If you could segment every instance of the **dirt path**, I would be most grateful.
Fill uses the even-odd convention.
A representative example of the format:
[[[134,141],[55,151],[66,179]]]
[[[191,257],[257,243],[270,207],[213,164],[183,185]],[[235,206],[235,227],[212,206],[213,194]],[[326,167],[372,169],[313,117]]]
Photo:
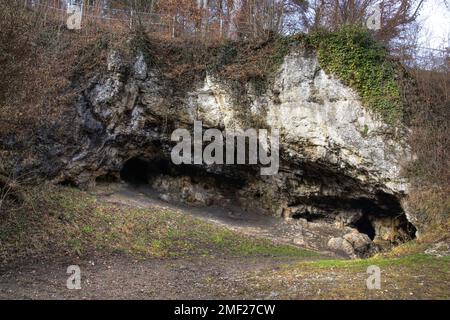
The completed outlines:
[[[119,204],[146,209],[153,208],[162,209],[166,209],[184,214],[192,215],[197,218],[248,236],[254,236],[269,239],[275,243],[291,245],[313,250],[330,257],[340,257],[335,253],[327,250],[327,242],[325,226],[320,224],[320,233],[315,231],[315,223],[309,223],[307,230],[300,221],[293,220],[288,222],[276,217],[255,213],[245,211],[237,206],[229,205],[225,207],[213,206],[207,208],[190,206],[165,202],[158,198],[158,194],[148,187],[143,186],[133,187],[126,184],[104,184],[98,186],[93,193],[97,198],[103,201],[115,204]],[[333,232],[330,231],[330,238]]]
[[[0,274],[0,299],[129,299],[145,300],[150,299],[190,299],[194,300],[227,299],[354,299],[449,299],[450,278],[448,267],[442,261],[438,264],[411,264],[387,266],[382,267],[381,290],[368,290],[366,286],[366,266],[347,268],[323,268],[296,267],[303,259],[287,259],[236,257],[157,260],[159,259],[135,260],[122,256],[112,256],[105,258],[97,258],[87,261],[63,260],[31,263]],[[66,271],[69,264],[78,264],[82,271],[82,286],[80,290],[67,290],[66,283],[68,277]]]
[[[115,256],[107,258],[97,258],[90,261],[75,261],[39,262],[27,265],[5,273],[0,276],[0,299],[14,298],[19,299],[193,299],[236,298],[242,296],[242,292],[237,292],[232,287],[228,287],[226,283],[235,283],[246,274],[264,270],[272,270],[277,269],[279,264],[289,260],[277,261],[267,258],[238,258],[176,259],[162,260],[152,259],[143,261],[135,260],[122,256]],[[67,290],[66,283],[68,277],[66,273],[67,267],[72,264],[80,265],[82,273],[82,290]]]

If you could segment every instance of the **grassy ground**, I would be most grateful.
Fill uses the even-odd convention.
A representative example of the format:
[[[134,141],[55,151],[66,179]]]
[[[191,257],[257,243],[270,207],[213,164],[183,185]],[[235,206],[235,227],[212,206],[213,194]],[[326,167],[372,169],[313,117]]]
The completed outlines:
[[[449,256],[439,258],[424,254],[426,244],[415,242],[407,244],[389,253],[365,260],[334,260],[310,251],[274,243],[268,239],[248,237],[190,216],[165,210],[140,209],[99,200],[87,193],[73,189],[46,185],[26,192],[27,202],[20,207],[2,212],[0,227],[0,255],[3,265],[0,270],[0,298],[20,298],[133,299],[208,299],[215,298],[240,299],[450,299],[450,260]],[[79,264],[83,271],[83,290],[75,292],[67,290],[65,286],[67,265]],[[366,284],[368,266],[377,265],[381,270],[381,290],[368,290]]]
[[[355,261],[336,261],[330,260],[311,262],[303,262],[284,265],[281,269],[265,273],[258,272],[247,278],[247,281],[232,284],[247,293],[247,295],[261,293],[260,297],[265,296],[269,290],[275,298],[284,299],[450,299],[450,272],[449,268],[450,258],[435,258],[419,254],[398,259],[384,258]],[[373,264],[381,269],[381,290],[368,290],[366,283],[369,276],[366,269]]]
[[[3,212],[0,223],[0,261],[4,264],[22,258],[36,257],[44,255],[62,254],[72,256],[85,256],[96,253],[103,254],[123,253],[139,258],[173,258],[191,256],[207,256],[216,255],[249,256],[254,255],[297,257],[315,257],[316,253],[289,246],[277,245],[266,239],[258,239],[247,237],[189,216],[169,211],[142,209],[101,202],[87,193],[73,189],[47,185],[43,188],[28,190],[27,195],[28,200],[23,206]]]

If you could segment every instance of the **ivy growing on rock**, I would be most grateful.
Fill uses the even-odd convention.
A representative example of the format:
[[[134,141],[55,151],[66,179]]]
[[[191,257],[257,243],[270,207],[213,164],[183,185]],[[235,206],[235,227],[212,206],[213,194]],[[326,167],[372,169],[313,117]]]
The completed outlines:
[[[327,72],[335,75],[359,93],[364,104],[376,113],[382,116],[387,123],[394,124],[402,120],[404,111],[399,86],[396,80],[396,64],[389,59],[387,49],[373,38],[368,30],[355,26],[347,26],[335,32],[316,32],[307,37],[307,42],[316,49],[319,61],[322,67]]]

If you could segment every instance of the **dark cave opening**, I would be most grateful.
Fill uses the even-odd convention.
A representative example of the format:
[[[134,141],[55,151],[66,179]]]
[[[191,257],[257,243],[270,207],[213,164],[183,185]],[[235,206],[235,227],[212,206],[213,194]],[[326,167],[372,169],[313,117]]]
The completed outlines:
[[[367,215],[363,215],[359,220],[352,225],[352,227],[356,228],[359,232],[368,235],[371,240],[375,240],[376,233],[375,229],[372,223]]]
[[[75,188],[77,187],[77,185],[73,180],[69,179],[66,179],[64,180],[59,183],[61,186]]]
[[[323,213],[324,214],[314,214],[312,213],[308,210],[302,210],[293,214],[292,218],[296,220],[303,219],[304,219],[309,222],[313,222],[321,220],[327,220],[327,214]]]
[[[120,180],[116,173],[110,172],[109,172],[107,173],[97,177],[96,178],[95,182],[98,183],[116,183]]]
[[[393,221],[398,221],[397,228],[405,241],[414,239],[416,234],[416,229],[407,219],[399,200],[394,196],[380,191],[376,195],[376,199],[361,198],[350,201],[350,206],[354,209],[359,209],[362,213],[362,217],[357,221],[352,224],[352,226],[362,233],[367,234],[373,241],[377,235],[374,225],[375,221],[382,219],[389,218]]]
[[[225,189],[228,188],[234,189],[243,187],[245,184],[245,179],[235,177],[226,173],[220,174],[210,172],[202,166],[198,165],[175,165],[171,163],[171,161],[164,158],[148,159],[141,157],[136,157],[130,159],[125,162],[120,172],[120,179],[123,181],[133,185],[146,185],[152,182],[152,180],[158,176],[163,175],[174,177],[188,176],[192,179],[193,183],[199,183],[206,182],[205,187],[221,186]],[[209,186],[208,183],[212,184]]]
[[[379,192],[372,198],[364,197],[354,198],[319,196],[297,198],[297,202],[292,204],[292,208],[299,208],[292,216],[293,219],[304,219],[309,222],[326,221],[330,223],[338,222],[358,230],[361,233],[365,234],[372,240],[377,238],[376,224],[380,225],[381,221],[387,219],[393,221],[397,221],[396,226],[399,235],[403,236],[405,241],[415,238],[416,229],[407,219],[398,199],[391,195]]]
[[[144,159],[138,158],[133,158],[127,161],[126,161],[122,168],[120,172],[120,176],[121,180],[133,185],[139,185],[148,184],[149,180],[150,163]]]
[[[175,173],[173,172],[175,166],[170,163],[170,161],[162,158],[152,159],[148,159],[140,157],[132,158],[125,162],[120,172],[120,176],[121,180],[134,185],[145,185],[150,183],[153,178],[159,175],[169,175]]]

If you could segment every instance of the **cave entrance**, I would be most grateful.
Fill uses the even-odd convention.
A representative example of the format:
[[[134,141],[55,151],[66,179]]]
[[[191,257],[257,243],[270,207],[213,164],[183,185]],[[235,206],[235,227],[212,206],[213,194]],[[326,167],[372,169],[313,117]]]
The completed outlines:
[[[198,184],[204,182],[208,182],[216,186],[220,186],[226,189],[234,190],[242,188],[245,183],[244,178],[226,174],[222,172],[218,174],[210,172],[202,167],[195,165],[174,165],[170,160],[163,158],[150,159],[141,157],[135,157],[128,160],[124,163],[120,172],[120,179],[125,182],[136,185],[150,184],[152,180],[161,175],[165,175],[171,177],[181,177],[183,176],[192,178],[193,183]]]
[[[156,160],[149,160],[142,158],[138,157],[136,158],[132,158],[125,162],[120,172],[120,176],[121,180],[133,185],[144,185],[149,184],[151,178],[159,174],[166,173],[168,170],[168,162],[164,160],[160,159]]]
[[[148,183],[148,167],[149,163],[143,159],[137,158],[132,158],[125,163],[122,168],[120,172],[120,176],[122,180],[128,183],[135,185],[140,185]]]
[[[376,236],[376,231],[372,223],[367,215],[363,215],[358,221],[353,224],[353,227],[357,229],[360,233],[366,234],[372,240],[374,240]]]
[[[393,196],[380,192],[373,198],[364,197],[349,199],[344,197],[326,196],[304,197],[298,198],[292,207],[297,211],[291,217],[295,219],[305,219],[309,222],[315,222],[319,221],[333,223],[337,222],[341,225],[347,226],[353,228],[366,235],[372,240],[388,237],[389,232],[392,239],[410,240],[415,238],[415,228],[408,220],[400,204],[400,201]]]

